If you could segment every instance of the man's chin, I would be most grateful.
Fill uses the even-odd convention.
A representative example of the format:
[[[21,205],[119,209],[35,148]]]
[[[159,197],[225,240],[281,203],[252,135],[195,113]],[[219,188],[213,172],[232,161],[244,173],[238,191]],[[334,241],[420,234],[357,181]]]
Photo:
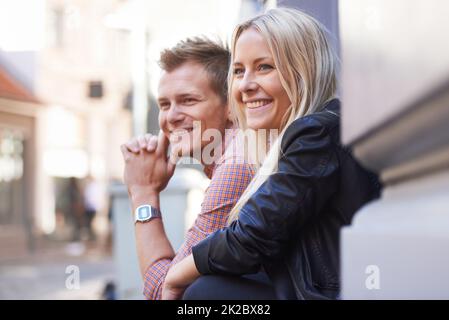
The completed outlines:
[[[188,147],[182,146],[173,146],[172,149],[172,153],[177,154],[175,155],[179,158],[184,157],[193,157],[194,153],[193,149]]]

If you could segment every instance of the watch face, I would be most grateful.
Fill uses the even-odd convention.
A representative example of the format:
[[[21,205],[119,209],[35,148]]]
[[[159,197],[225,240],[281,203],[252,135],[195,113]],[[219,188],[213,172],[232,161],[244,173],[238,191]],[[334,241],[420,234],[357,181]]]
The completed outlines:
[[[143,207],[139,207],[137,215],[139,220],[145,220],[149,218],[150,218],[150,207],[148,206],[141,206]]]

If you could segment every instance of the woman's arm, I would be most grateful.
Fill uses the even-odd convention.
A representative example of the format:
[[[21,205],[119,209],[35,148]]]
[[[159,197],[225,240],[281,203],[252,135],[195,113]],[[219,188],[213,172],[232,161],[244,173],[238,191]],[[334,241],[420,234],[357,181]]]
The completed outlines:
[[[186,288],[202,274],[216,273],[238,275],[258,272],[264,261],[277,259],[291,237],[301,231],[301,227],[313,216],[317,213],[336,189],[338,163],[332,141],[327,128],[316,121],[309,120],[307,124],[294,128],[289,129],[284,136],[283,147],[284,156],[279,160],[279,171],[270,176],[242,209],[238,220],[233,222],[230,226],[214,233],[194,247],[190,255],[169,271],[163,291],[163,298],[170,299],[177,299],[181,298]]]
[[[200,274],[196,266],[192,255],[189,255],[177,264],[173,265],[170,269],[166,276],[163,288],[162,295],[162,300],[174,300],[181,299],[184,292],[186,288],[198,278]]]
[[[311,218],[316,218],[328,201],[338,188],[339,174],[339,164],[337,156],[336,145],[330,134],[330,130],[338,130],[338,122],[325,125],[315,119],[309,117],[302,119],[291,125],[284,136],[282,145],[283,155],[279,160],[278,171],[270,176],[244,206],[240,212],[239,219],[235,221],[228,227],[218,231],[194,247],[192,251],[195,265],[201,274],[223,274],[238,275],[258,272],[263,263],[274,261],[282,256],[292,238],[302,232],[302,228]]]

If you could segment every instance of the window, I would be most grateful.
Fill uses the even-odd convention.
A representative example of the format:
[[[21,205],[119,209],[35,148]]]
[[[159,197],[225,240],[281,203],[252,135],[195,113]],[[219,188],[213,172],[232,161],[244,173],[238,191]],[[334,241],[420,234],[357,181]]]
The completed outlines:
[[[91,98],[96,98],[98,99],[103,97],[103,85],[102,81],[90,81],[89,84],[88,96]]]

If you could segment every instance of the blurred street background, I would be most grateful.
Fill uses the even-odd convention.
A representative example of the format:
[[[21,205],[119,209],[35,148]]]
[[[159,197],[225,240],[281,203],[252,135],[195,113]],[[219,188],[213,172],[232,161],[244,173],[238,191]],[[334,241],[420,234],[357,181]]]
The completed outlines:
[[[235,23],[276,4],[272,1],[227,1],[65,0],[0,0],[0,299],[73,299],[142,298],[140,277],[137,270],[131,216],[126,191],[122,184],[123,164],[119,146],[134,135],[146,132],[158,133],[158,110],[154,99],[159,73],[157,59],[161,50],[188,36],[206,35],[228,41]],[[198,213],[207,180],[198,165],[186,165],[177,172],[164,197],[168,234],[175,248],[181,244],[185,231]],[[71,287],[67,282],[72,275],[80,286]],[[79,274],[71,274],[70,265],[79,268]]]
[[[449,166],[449,47],[447,40],[449,6],[446,0],[284,0],[0,0],[0,299],[143,299],[135,249],[133,224],[126,190],[122,183],[123,163],[119,147],[131,137],[145,132],[158,133],[158,110],[155,99],[159,73],[157,62],[160,51],[188,36],[207,35],[229,42],[236,23],[276,6],[296,7],[314,16],[326,26],[332,43],[342,59],[341,96],[343,103],[343,143],[350,145],[361,162],[380,174],[385,188],[382,198],[356,217],[354,224],[342,233],[342,274],[343,298],[449,298],[449,238]],[[181,165],[161,196],[166,232],[175,249],[182,243],[185,232],[196,218],[208,182],[199,165]],[[382,285],[374,289],[366,285],[366,269],[381,272]]]

